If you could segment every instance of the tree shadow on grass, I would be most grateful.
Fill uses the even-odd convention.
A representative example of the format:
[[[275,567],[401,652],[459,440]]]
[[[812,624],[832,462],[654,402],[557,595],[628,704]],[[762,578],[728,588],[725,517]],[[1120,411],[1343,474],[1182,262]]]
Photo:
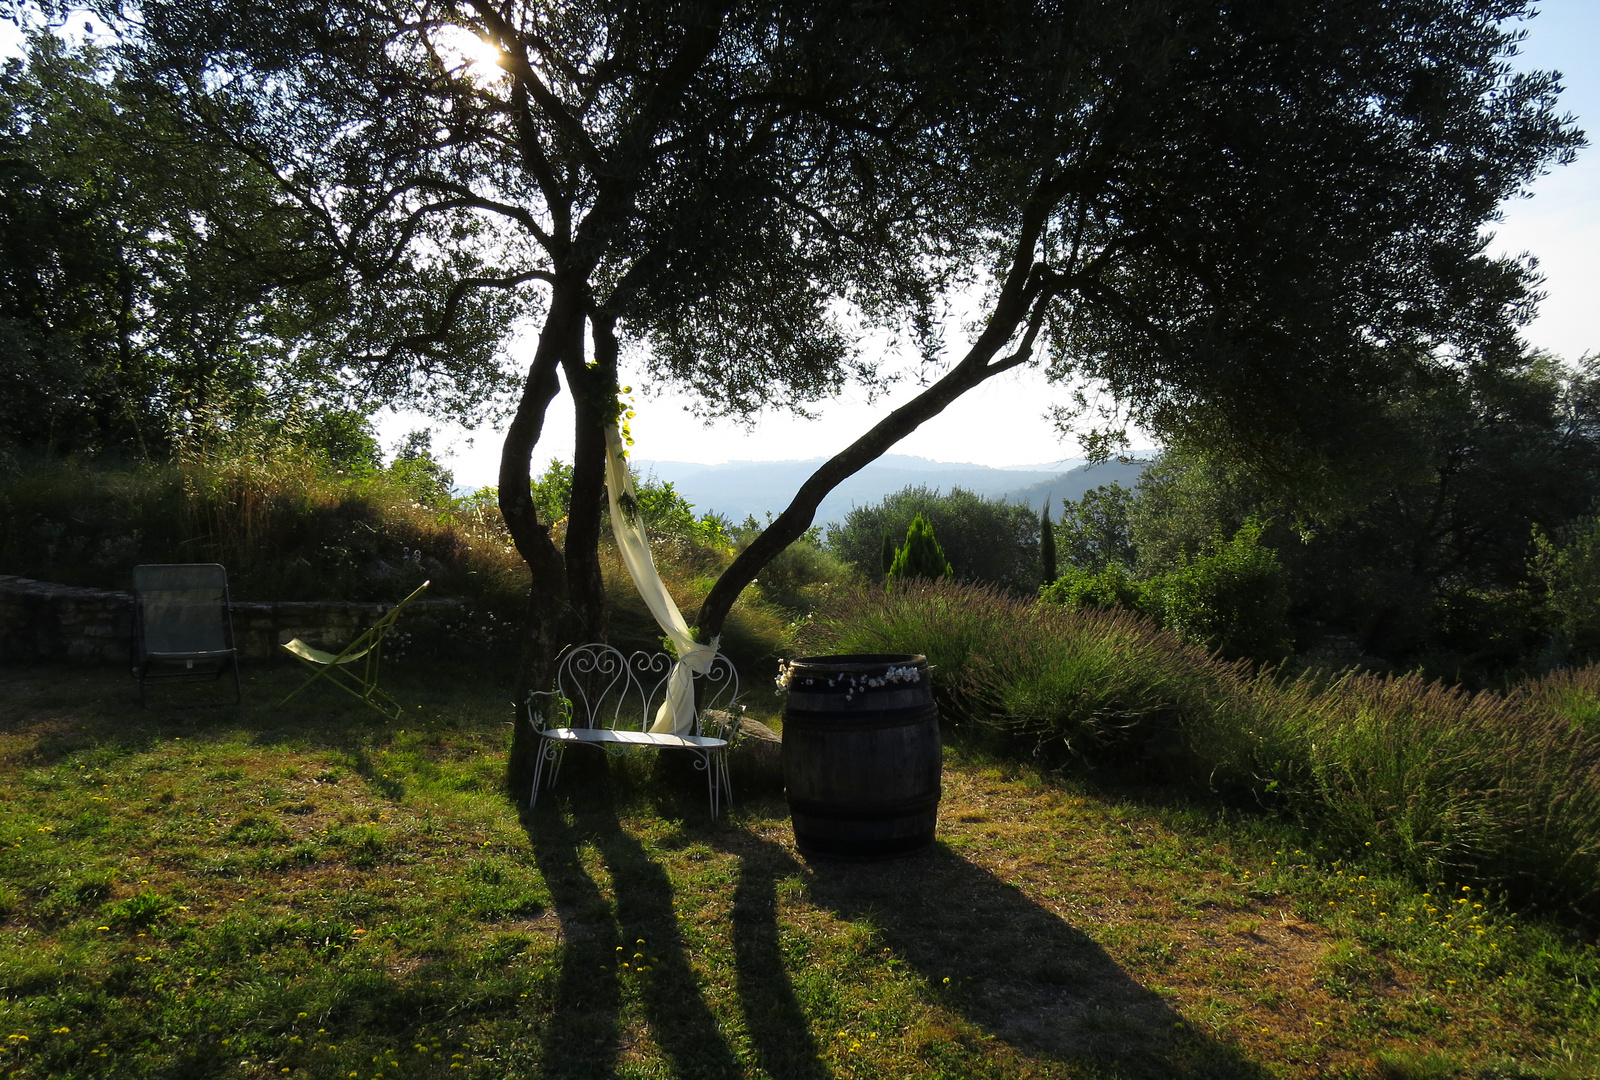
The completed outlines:
[[[979,1027],[1028,1054],[1081,1067],[1098,1076],[1251,1080],[1269,1075],[1234,1049],[1205,1037],[1157,995],[1134,980],[1093,939],[1002,880],[940,845],[920,856],[874,863],[800,862],[786,847],[745,832],[726,837],[723,848],[741,859],[741,878],[733,916],[741,993],[764,1064],[773,1076],[825,1077],[783,966],[777,943],[777,882],[799,875],[813,902],[847,921],[870,924],[893,954],[922,974],[935,997]]]
[[[562,787],[541,796],[540,807],[522,818],[562,927],[563,954],[545,1039],[543,1075],[553,1077],[601,1077],[615,1075],[618,1056],[626,1052],[624,996],[636,998],[654,1041],[670,1063],[672,1074],[691,1080],[732,1080],[745,1075],[703,995],[678,926],[671,882],[665,870],[619,822],[606,769],[573,754],[563,767]],[[584,867],[581,853],[589,845],[598,850],[609,876],[614,902]],[[636,970],[635,954],[641,954],[647,970]]]
[[[833,1075],[824,1062],[784,963],[777,921],[778,906],[777,883],[792,873],[792,863],[741,853],[741,863],[732,912],[732,935],[735,954],[737,987],[758,1059],[765,1072],[778,1080],[829,1080]]]

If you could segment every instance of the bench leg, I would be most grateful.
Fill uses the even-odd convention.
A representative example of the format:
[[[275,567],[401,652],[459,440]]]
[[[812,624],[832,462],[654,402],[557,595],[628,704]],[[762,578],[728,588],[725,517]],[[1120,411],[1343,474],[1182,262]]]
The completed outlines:
[[[540,782],[547,748],[543,739],[539,737],[535,761],[535,770],[532,778],[529,801],[528,805],[530,809],[535,806],[540,786]]]
[[[563,748],[558,746],[551,740],[541,738],[536,760],[529,801],[530,809],[535,806],[547,760],[551,762],[549,782],[550,786],[554,786],[560,763],[559,756]]]
[[[552,742],[550,753],[551,766],[549,780],[549,786],[553,788],[558,780],[561,767],[564,761],[565,752],[567,748],[565,744]]]
[[[714,821],[718,816],[721,803],[725,801],[731,801],[731,785],[729,781],[725,749],[697,751],[697,767],[701,768],[707,773],[709,802],[711,816]]]

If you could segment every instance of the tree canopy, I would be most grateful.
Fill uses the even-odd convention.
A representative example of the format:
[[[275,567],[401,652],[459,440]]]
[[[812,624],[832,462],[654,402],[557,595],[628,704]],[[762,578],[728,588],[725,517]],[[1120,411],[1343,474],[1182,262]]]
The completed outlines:
[[[1088,433],[1092,449],[1109,450],[1129,419],[1165,439],[1211,448],[1279,474],[1332,470],[1371,434],[1374,404],[1431,372],[1458,372],[1514,347],[1517,323],[1531,311],[1535,277],[1524,263],[1488,257],[1483,229],[1499,205],[1551,164],[1569,159],[1583,137],[1555,111],[1556,76],[1512,73],[1508,63],[1526,5],[1476,1],[1335,4],[1309,1],[1283,4],[1018,4],[966,43],[993,80],[926,68],[927,86],[957,78],[956,111],[975,123],[955,140],[961,160],[993,190],[984,208],[994,297],[971,348],[943,377],[821,468],[711,592],[699,622],[711,630],[764,558],[806,527],[825,493],[972,386],[1021,363],[1043,361],[1057,380],[1087,379],[1108,391],[1110,424]],[[1059,413],[1062,424],[1082,424],[1085,404]]]
[[[1456,373],[1440,371],[1393,395],[1383,408],[1382,441],[1359,459],[1358,474],[1331,487],[1315,472],[1285,481],[1214,451],[1175,445],[1147,469],[1134,491],[1104,487],[1066,504],[1058,527],[1068,566],[1057,600],[1141,606],[1137,595],[1224,553],[1218,537],[1243,537],[1275,552],[1288,587],[1288,631],[1304,652],[1343,642],[1371,660],[1408,667],[1420,664],[1441,676],[1485,678],[1535,665],[1553,638],[1576,655],[1588,655],[1590,624],[1573,614],[1583,605],[1594,506],[1600,497],[1600,452],[1594,359],[1570,368],[1541,353],[1518,353]]]
[[[163,90],[190,130],[262,171],[284,205],[296,208],[351,287],[350,312],[374,346],[347,350],[342,366],[380,389],[473,374],[476,352],[449,347],[450,334],[522,312],[543,320],[504,445],[499,486],[502,514],[533,575],[531,686],[565,640],[604,632],[598,555],[604,427],[617,416],[617,367],[624,344],[642,348],[651,377],[690,387],[712,416],[809,403],[875,371],[853,328],[888,326],[928,358],[927,388],[826,464],[716,583],[699,616],[701,633],[714,636],[740,590],[807,528],[827,491],[981,381],[1027,362],[1105,386],[1118,411],[1097,437],[1113,446],[1118,421],[1281,469],[1311,469],[1357,444],[1373,403],[1433,371],[1457,371],[1509,346],[1534,297],[1531,268],[1487,255],[1483,228],[1499,204],[1582,143],[1556,109],[1556,76],[1512,73],[1518,0],[1312,0],[1224,5],[1200,0],[1015,0],[994,4],[671,0],[665,3],[278,3],[265,0],[143,0],[135,22],[106,0],[101,10],[124,29],[119,54],[131,77]],[[565,547],[556,548],[530,494],[530,460],[563,377],[578,423]],[[941,299],[972,287],[988,296],[971,341],[940,360]]]
[[[403,272],[383,281],[388,322],[371,318],[375,289],[364,290],[329,248],[305,208],[286,199],[273,176],[237,147],[209,138],[168,90],[136,77],[112,49],[69,46],[52,34],[37,31],[26,38],[26,56],[8,62],[3,74],[5,108],[0,130],[0,329],[9,344],[0,356],[7,440],[17,449],[62,453],[107,451],[160,456],[183,434],[258,417],[326,426],[329,410],[360,416],[378,402],[444,405],[457,412],[494,394],[503,321],[485,320],[452,339],[458,378],[430,383],[408,378],[386,386],[357,376],[355,359],[376,340],[386,342],[405,309]]]

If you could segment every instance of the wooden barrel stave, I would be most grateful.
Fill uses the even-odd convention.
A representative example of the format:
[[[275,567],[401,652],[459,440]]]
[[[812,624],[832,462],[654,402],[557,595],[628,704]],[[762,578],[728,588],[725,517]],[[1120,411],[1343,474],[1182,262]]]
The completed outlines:
[[[924,657],[907,655],[861,657],[815,657],[794,661],[784,722],[783,755],[785,781],[797,842],[805,854],[844,858],[881,858],[912,853],[932,845],[940,797],[941,749],[937,710],[932,698]],[[863,687],[863,680],[880,677],[889,667],[916,669],[917,682]]]

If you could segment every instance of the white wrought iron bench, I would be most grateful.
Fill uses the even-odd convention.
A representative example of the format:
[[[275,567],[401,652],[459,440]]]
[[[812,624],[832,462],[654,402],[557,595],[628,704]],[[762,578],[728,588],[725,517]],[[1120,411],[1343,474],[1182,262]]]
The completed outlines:
[[[612,756],[635,751],[683,750],[692,754],[695,768],[706,773],[711,816],[717,818],[721,804],[732,797],[726,752],[736,735],[738,680],[732,664],[718,652],[705,673],[694,676],[698,693],[694,734],[672,734],[650,731],[666,692],[673,661],[666,653],[635,652],[627,656],[612,646],[594,643],[570,647],[558,661],[554,690],[530,693],[527,719],[540,738],[529,802],[534,807],[543,784],[555,785],[566,748],[576,745],[596,746]]]

